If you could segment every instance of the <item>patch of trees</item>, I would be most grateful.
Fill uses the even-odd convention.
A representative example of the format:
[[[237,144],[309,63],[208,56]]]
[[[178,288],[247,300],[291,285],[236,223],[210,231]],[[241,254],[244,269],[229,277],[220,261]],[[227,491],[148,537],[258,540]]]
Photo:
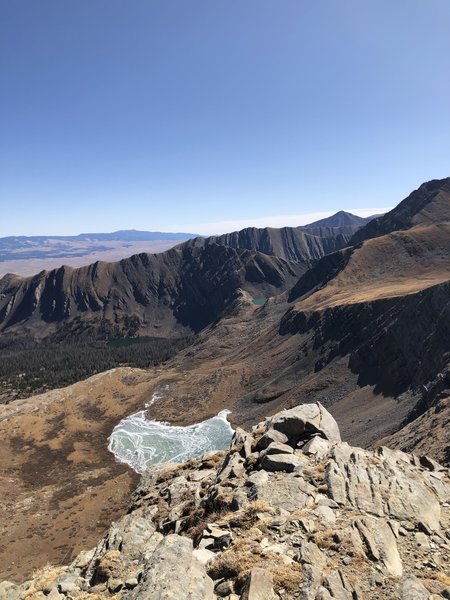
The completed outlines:
[[[171,358],[180,350],[192,342],[192,337],[184,337],[175,339],[143,337],[139,338],[121,338],[102,340],[85,338],[80,340],[52,342],[46,341],[40,343],[19,339],[0,340],[0,396],[4,402],[25,397],[48,390],[69,385],[97,373],[119,366],[127,366],[147,368],[163,362]]]

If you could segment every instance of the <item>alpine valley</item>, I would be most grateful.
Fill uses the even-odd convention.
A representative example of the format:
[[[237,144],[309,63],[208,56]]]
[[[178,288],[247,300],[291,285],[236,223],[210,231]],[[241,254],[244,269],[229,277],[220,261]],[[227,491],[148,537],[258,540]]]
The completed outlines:
[[[79,268],[65,266],[26,277],[9,273],[0,280],[0,344],[16,380],[3,375],[0,411],[0,492],[2,499],[0,567],[0,598],[29,600],[170,598],[247,600],[278,599],[434,599],[450,597],[450,478],[450,178],[424,183],[387,214],[364,220],[344,212],[306,226],[244,230],[210,238],[193,237],[160,254],[140,253],[116,262],[98,262]],[[147,419],[182,427],[208,420],[226,409],[235,432],[230,448],[182,463],[149,467],[141,477],[108,452],[108,440],[115,426],[124,418],[143,410]],[[50,369],[44,357],[62,352],[68,364],[78,356],[72,346],[95,347],[104,355],[112,345],[131,344],[137,353],[146,343],[161,349],[143,366],[130,353],[109,368],[65,387],[34,394],[32,388],[21,387],[23,358],[32,346],[37,378]]]

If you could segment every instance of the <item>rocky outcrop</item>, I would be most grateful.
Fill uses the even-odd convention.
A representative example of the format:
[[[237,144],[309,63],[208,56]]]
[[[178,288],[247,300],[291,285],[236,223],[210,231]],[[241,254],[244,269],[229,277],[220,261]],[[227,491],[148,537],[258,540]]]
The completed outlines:
[[[80,554],[70,566],[44,569],[31,580],[19,586],[4,581],[0,586],[0,598],[7,600],[29,599],[134,599],[247,600],[410,599],[415,598],[431,600],[448,597],[447,565],[450,558],[450,472],[433,461],[383,447],[372,451],[352,447],[340,441],[339,430],[331,415],[319,404],[300,406],[265,420],[250,431],[236,430],[230,451],[208,455],[181,465],[157,465],[143,475],[127,515],[114,524],[95,549]],[[283,457],[287,466],[276,470],[265,469],[267,457]]]

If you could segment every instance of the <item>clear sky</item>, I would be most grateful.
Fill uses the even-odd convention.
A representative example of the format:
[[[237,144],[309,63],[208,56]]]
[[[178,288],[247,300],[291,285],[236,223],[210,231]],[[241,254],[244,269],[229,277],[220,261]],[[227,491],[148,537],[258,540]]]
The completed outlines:
[[[353,209],[365,214],[396,204],[425,180],[450,176],[450,0],[0,0],[0,234],[61,234],[134,228],[138,229],[213,233],[251,225],[293,225],[308,221],[311,214]]]

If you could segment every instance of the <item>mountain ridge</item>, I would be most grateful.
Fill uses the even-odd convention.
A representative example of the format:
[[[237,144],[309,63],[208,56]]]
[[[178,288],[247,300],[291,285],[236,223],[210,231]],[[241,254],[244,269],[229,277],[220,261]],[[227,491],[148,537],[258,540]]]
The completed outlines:
[[[331,252],[338,250],[346,246],[354,233],[368,222],[371,218],[364,219],[343,211],[329,217],[304,226],[275,228],[271,227],[260,228],[252,227],[220,235],[193,238],[183,243],[182,246],[193,247],[201,247],[216,244],[257,251],[272,256],[277,256],[286,260],[308,264]]]
[[[32,277],[24,278],[10,275],[0,279],[0,332],[12,327],[25,329],[32,334],[34,322],[38,330],[47,323],[58,329],[65,322],[84,321],[86,326],[98,326],[104,321],[118,325],[126,318],[134,317],[144,331],[164,331],[170,334],[187,329],[197,331],[215,320],[241,287],[259,296],[287,289],[304,269],[301,265],[287,263],[281,259],[245,250],[212,245],[205,248],[176,248],[160,254],[139,254],[115,263],[98,262],[86,267],[74,268],[65,266],[49,272],[44,271]]]

